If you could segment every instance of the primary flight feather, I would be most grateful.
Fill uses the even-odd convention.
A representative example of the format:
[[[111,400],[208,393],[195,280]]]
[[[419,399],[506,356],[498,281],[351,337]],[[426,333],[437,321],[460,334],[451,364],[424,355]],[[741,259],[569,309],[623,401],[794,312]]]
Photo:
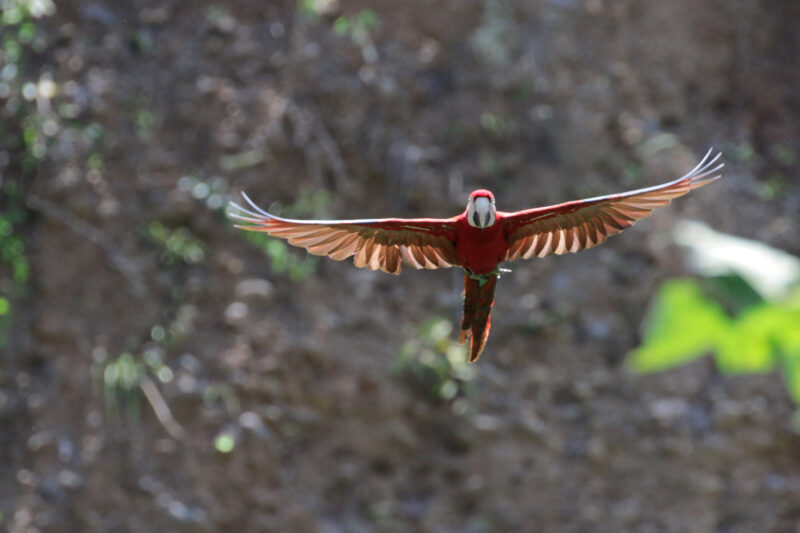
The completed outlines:
[[[718,179],[723,164],[717,162],[722,154],[709,151],[699,164],[686,175],[674,181],[647,188],[509,213],[495,210],[495,198],[490,191],[482,189],[471,192],[465,212],[448,219],[403,219],[301,220],[278,217],[261,209],[243,192],[243,196],[252,209],[247,209],[233,202],[230,216],[244,222],[236,227],[251,231],[257,231],[288,240],[290,244],[306,248],[310,253],[340,260],[353,256],[355,266],[399,275],[403,263],[416,269],[458,267],[465,269],[465,288],[460,340],[462,344],[471,336],[469,361],[476,361],[484,348],[490,327],[490,315],[500,262],[580,251],[598,245],[678,197]]]

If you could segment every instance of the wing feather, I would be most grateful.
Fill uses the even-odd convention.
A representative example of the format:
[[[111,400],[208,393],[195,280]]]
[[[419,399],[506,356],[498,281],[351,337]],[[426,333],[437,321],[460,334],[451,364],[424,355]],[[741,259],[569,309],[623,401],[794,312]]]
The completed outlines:
[[[575,230],[577,235],[577,239],[574,247],[569,251],[576,252],[587,247],[591,247],[591,243],[588,237],[588,230],[587,226],[584,221],[579,220],[576,226]]]
[[[533,253],[539,257],[543,257],[550,253],[551,249],[551,244],[553,237],[552,230],[544,235],[539,235],[539,241],[533,251]]]
[[[418,243],[415,235],[410,250],[413,255],[415,259],[417,264],[419,264],[421,268],[427,268],[427,260],[421,246],[419,242]]]
[[[519,239],[509,246],[508,255],[519,255],[523,249],[527,250],[531,243],[531,237],[526,237]]]
[[[421,248],[423,253],[428,261],[427,268],[436,268],[440,260],[434,249],[431,245],[426,245]]]
[[[328,233],[322,233],[307,235],[300,237],[293,237],[288,240],[289,243],[296,246],[301,246],[310,250],[314,248],[320,248],[332,241],[336,241],[342,238],[341,232],[334,232],[336,231]]]
[[[411,266],[416,269],[420,269],[425,268],[419,264],[414,256],[411,252],[411,247],[405,245],[400,247],[401,256],[403,260],[403,262]]]
[[[351,234],[345,233],[338,245],[334,248],[330,250],[328,254],[332,259],[340,261],[345,259],[357,253],[359,242],[359,234]]]
[[[507,260],[526,259],[534,256],[543,257],[552,253],[559,255],[570,252],[575,252],[595,246],[651,214],[656,209],[667,205],[674,199],[714,181],[720,177],[719,172],[724,165],[719,162],[721,152],[712,157],[713,150],[709,150],[697,166],[682,178],[657,186],[616,194],[512,213],[501,213],[508,245]]]
[[[444,268],[461,265],[455,247],[455,219],[370,219],[348,220],[300,220],[277,217],[258,207],[246,194],[242,193],[250,209],[232,202],[228,215],[240,222],[236,227],[250,231],[263,232],[275,237],[286,239],[290,244],[305,248],[311,254],[328,256],[336,260],[343,260],[354,256],[354,264],[359,267],[399,274],[403,263],[414,268]]]
[[[566,253],[566,249],[565,242],[566,244],[565,232],[564,228],[558,228],[552,232],[554,237],[551,245],[553,248],[553,252],[557,255],[562,255]]]
[[[321,256],[322,255],[331,255],[332,252],[341,246],[342,242],[346,239],[347,235],[337,234],[333,237],[325,241],[314,246],[315,250],[319,252]]]
[[[401,259],[399,247],[394,246],[386,247],[386,271],[392,273],[399,273],[400,263]]]

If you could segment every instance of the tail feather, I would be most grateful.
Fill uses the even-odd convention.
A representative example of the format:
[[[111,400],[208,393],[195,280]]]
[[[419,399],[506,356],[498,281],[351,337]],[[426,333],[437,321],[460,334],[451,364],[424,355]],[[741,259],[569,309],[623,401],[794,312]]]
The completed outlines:
[[[465,274],[465,284],[463,314],[459,343],[464,344],[471,336],[469,362],[473,363],[479,358],[483,350],[490,331],[491,323],[490,313],[493,302],[497,276],[489,276],[482,286],[479,280],[471,278],[469,274]]]

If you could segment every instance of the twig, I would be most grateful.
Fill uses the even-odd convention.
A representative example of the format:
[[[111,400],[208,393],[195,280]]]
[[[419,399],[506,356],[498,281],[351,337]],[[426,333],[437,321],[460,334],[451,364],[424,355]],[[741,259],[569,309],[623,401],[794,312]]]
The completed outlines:
[[[147,376],[143,376],[140,381],[140,388],[153,409],[155,414],[159,421],[170,436],[176,440],[183,440],[186,434],[185,430],[182,427],[174,418],[166,402],[151,379]]]
[[[146,293],[146,284],[140,272],[111,238],[105,233],[76,216],[67,210],[35,195],[29,194],[26,199],[27,206],[57,220],[79,235],[87,239],[102,249],[106,254],[111,265],[124,276],[133,288],[134,292],[140,295]]]

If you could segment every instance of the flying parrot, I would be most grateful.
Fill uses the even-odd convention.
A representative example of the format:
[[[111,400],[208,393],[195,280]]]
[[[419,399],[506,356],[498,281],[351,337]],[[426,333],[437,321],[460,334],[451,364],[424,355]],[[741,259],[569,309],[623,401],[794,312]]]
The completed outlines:
[[[593,247],[651,214],[654,209],[668,205],[674,199],[718,179],[723,163],[718,163],[721,153],[713,157],[710,149],[700,163],[685,176],[664,184],[631,191],[514,212],[496,211],[494,194],[483,188],[470,193],[465,212],[451,218],[320,220],[302,220],[282,218],[271,214],[258,207],[246,194],[242,193],[252,211],[232,202],[230,216],[246,223],[235,226],[242,229],[266,233],[307,249],[311,254],[328,256],[338,261],[354,256],[355,267],[400,274],[402,263],[417,269],[460,267],[465,270],[463,312],[459,342],[463,344],[470,338],[469,361],[474,363],[483,351],[491,325],[490,315],[501,262],[579,251]]]

